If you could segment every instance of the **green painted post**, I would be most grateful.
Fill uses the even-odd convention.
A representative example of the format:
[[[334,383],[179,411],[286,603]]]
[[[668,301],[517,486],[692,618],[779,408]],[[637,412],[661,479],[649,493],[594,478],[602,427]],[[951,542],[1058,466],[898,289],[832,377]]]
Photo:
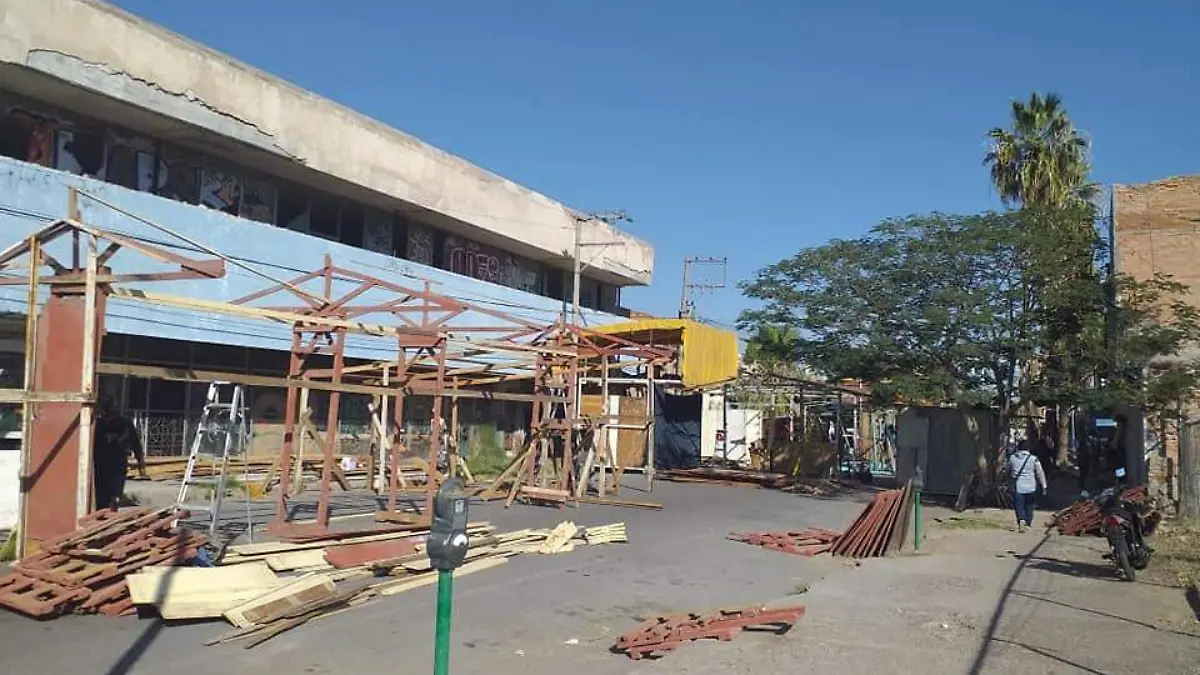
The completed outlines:
[[[922,535],[921,500],[921,491],[924,486],[924,481],[922,467],[918,464],[915,468],[911,483],[914,493],[914,550],[919,551],[920,549]]]
[[[920,490],[915,490],[914,515],[914,550],[920,551],[921,541],[921,528],[922,526],[921,511]]]
[[[453,585],[453,570],[441,569],[438,572],[438,586],[435,643],[434,675],[448,675],[450,648],[450,636],[452,609]]]

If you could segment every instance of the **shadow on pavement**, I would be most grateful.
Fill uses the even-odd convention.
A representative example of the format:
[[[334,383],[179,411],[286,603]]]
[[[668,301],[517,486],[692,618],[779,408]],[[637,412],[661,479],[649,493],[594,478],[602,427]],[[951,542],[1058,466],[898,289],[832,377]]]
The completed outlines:
[[[1020,648],[1041,656],[1072,667],[1082,672],[1094,675],[1109,675],[1106,673],[1083,665],[1060,656],[1048,650],[1019,642],[1000,638],[991,638],[992,641]]]
[[[1043,595],[1016,590],[1015,595],[1051,604],[1085,613],[1128,623],[1152,630],[1176,634],[1188,637],[1200,639],[1200,635],[1159,626],[1148,622],[1102,611],[1079,606],[1048,598]]]
[[[165,626],[165,621],[159,616],[155,616],[151,623],[120,656],[114,664],[106,671],[104,675],[126,675],[131,672],[157,638]],[[163,578],[158,585],[154,606],[160,606],[167,596],[174,581],[175,576],[184,566],[178,565],[169,567],[167,571],[163,572]],[[186,545],[186,538],[181,527],[177,541],[176,558],[180,558],[184,554]]]
[[[967,671],[968,675],[979,675],[982,671],[994,642],[1002,642],[996,636],[1005,609],[1009,599],[1014,594],[1014,588],[1021,575],[1042,547],[1047,544],[1050,534],[1045,534],[1029,553],[1021,558],[1021,562],[1015,570],[1006,584],[1000,599],[989,621],[985,635],[971,666]]]
[[[1068,561],[1051,558],[1029,556],[1029,567],[1043,571],[1072,577],[1118,581],[1116,569],[1112,564],[1101,564],[1077,561]]]

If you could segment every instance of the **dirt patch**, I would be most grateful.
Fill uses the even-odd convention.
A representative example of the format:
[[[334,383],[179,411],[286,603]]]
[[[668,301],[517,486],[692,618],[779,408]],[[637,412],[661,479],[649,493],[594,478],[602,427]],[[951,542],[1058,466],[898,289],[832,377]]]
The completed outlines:
[[[1139,574],[1139,579],[1155,583],[1193,590],[1200,589],[1200,520],[1185,521],[1176,520],[1163,522],[1149,542],[1155,548],[1150,564],[1145,571]]]

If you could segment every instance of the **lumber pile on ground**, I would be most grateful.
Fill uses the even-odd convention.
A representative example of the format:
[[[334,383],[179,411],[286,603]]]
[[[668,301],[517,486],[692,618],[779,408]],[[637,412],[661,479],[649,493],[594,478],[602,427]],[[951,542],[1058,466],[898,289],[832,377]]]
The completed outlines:
[[[801,556],[812,556],[831,551],[842,533],[820,528],[811,528],[803,531],[790,532],[730,533],[728,539]]]
[[[770,609],[762,607],[751,607],[735,609],[724,609],[705,614],[691,612],[650,618],[634,629],[618,637],[612,648],[613,652],[624,653],[635,661],[648,656],[660,656],[688,642],[700,639],[730,640],[745,629],[758,628],[769,628],[779,635],[786,632],[805,614],[805,606],[795,606]]]
[[[119,512],[106,510],[91,514],[80,521],[79,531],[43,545],[42,550],[17,562],[12,572],[0,578],[0,606],[37,618],[46,618],[68,613],[97,613],[112,616],[134,613],[134,604],[126,577],[153,566],[171,566],[184,564],[196,557],[205,540],[203,536],[174,526],[177,516],[172,509],[136,509]]]
[[[263,592],[232,602],[214,602],[205,610],[211,613],[218,605],[224,605],[219,613],[236,629],[212,640],[208,644],[240,642],[248,649],[304,623],[354,609],[381,597],[387,597],[435,584],[438,576],[425,552],[425,530],[303,542],[266,542],[233,546],[218,569],[253,568],[236,574],[243,586],[251,586],[256,578]],[[476,523],[469,526],[470,543],[464,564],[453,572],[456,578],[503,565],[513,556],[528,554],[556,554],[569,552],[579,545],[598,545],[628,541],[623,522],[585,529],[567,520],[551,529],[527,529],[497,534],[489,523]],[[240,593],[218,583],[223,598],[231,598]],[[267,575],[285,573],[271,584]]]
[[[779,489],[789,486],[792,482],[792,477],[781,473],[771,473],[758,471],[713,467],[700,467],[692,469],[684,469],[668,470],[657,473],[656,477],[666,480],[676,482],[705,483],[732,486],[763,487]]]
[[[833,555],[855,558],[880,557],[900,548],[902,543],[912,502],[911,483],[903,488],[878,492],[850,527],[839,537],[830,550]]]
[[[1047,525],[1047,529],[1057,529],[1061,535],[1078,536],[1085,534],[1100,534],[1102,522],[1102,514],[1100,505],[1094,499],[1087,499],[1078,501],[1056,512]],[[1148,495],[1146,486],[1135,486],[1122,491],[1120,498],[1125,501],[1137,504],[1145,504]]]

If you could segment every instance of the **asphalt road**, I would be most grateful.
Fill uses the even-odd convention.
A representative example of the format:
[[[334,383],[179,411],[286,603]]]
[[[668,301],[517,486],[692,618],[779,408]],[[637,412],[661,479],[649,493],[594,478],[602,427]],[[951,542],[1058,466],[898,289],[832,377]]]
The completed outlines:
[[[568,518],[584,526],[625,521],[630,544],[579,548],[565,555],[516,557],[507,564],[456,580],[451,671],[457,673],[585,675],[615,673],[763,673],[810,669],[830,675],[858,673],[1138,673],[1195,673],[1200,639],[1184,634],[1195,623],[1179,590],[1113,581],[1094,540],[1050,538],[995,530],[933,534],[923,554],[868,561],[859,566],[825,556],[807,559],[727,541],[728,532],[847,526],[867,495],[817,499],[759,489],[659,483],[651,497],[667,506],[662,512],[594,506],[560,510],[492,504],[472,507],[472,520],[489,519],[502,530],[551,525]],[[68,617],[42,623],[0,613],[0,652],[5,673],[172,674],[422,672],[431,667],[435,590],[429,587],[378,600],[361,608],[295,629],[249,651],[234,644],[204,648],[203,641],[229,629],[219,622],[167,626],[155,620]],[[608,651],[614,637],[654,613],[754,604],[805,604],[809,612],[787,635],[743,634],[730,643],[692,643],[659,660],[635,662]],[[628,488],[622,496],[648,497]],[[629,477],[630,486],[641,486],[641,477]]]

